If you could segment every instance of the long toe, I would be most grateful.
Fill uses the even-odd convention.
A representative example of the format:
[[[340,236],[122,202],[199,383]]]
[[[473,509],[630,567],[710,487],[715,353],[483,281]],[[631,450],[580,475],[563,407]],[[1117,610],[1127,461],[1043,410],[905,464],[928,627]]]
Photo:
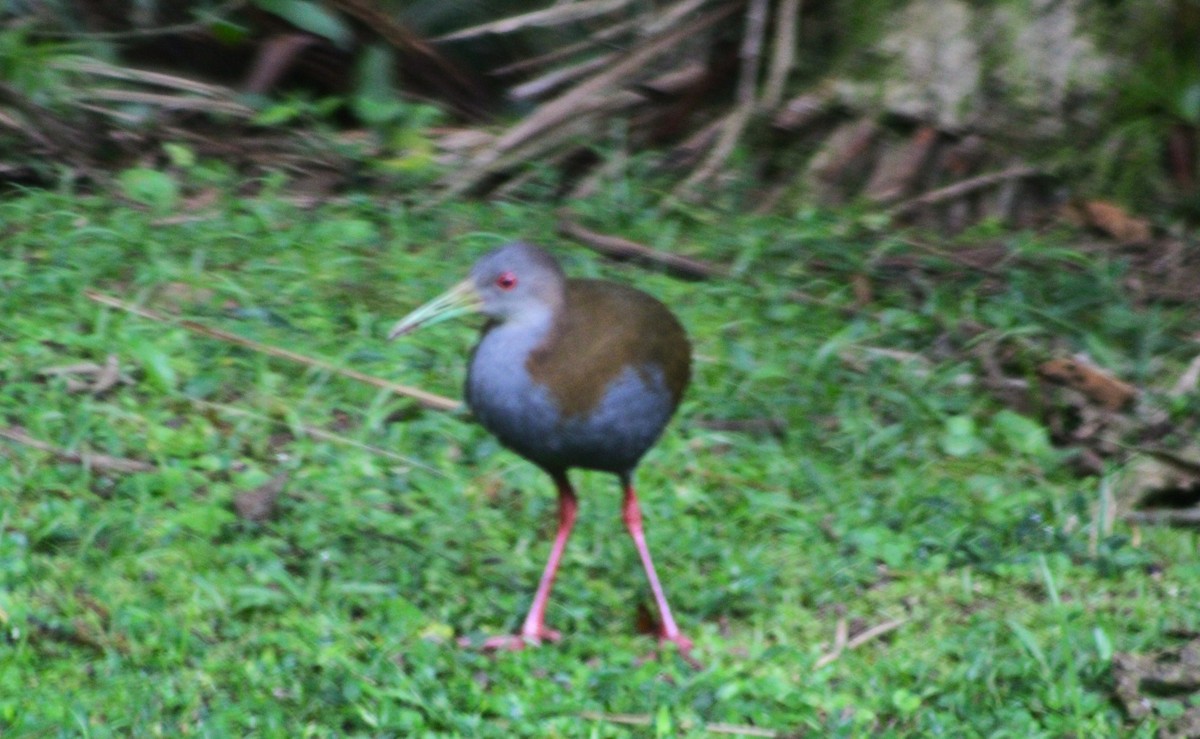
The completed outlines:
[[[681,633],[677,633],[672,636],[660,635],[659,640],[660,647],[667,643],[671,643],[675,644],[679,654],[684,661],[690,666],[695,669],[701,669],[702,665],[692,654],[694,644],[691,639]]]
[[[486,651],[517,651],[529,647],[534,647],[547,642],[553,643],[561,640],[561,632],[546,628],[533,632],[492,636],[479,643],[467,637],[460,638],[458,642],[459,646],[465,648],[476,648]]]
[[[668,642],[676,644],[680,652],[686,654],[690,653],[694,645],[693,641],[681,633],[677,633],[672,636],[662,635],[659,637],[660,643],[666,643]]]

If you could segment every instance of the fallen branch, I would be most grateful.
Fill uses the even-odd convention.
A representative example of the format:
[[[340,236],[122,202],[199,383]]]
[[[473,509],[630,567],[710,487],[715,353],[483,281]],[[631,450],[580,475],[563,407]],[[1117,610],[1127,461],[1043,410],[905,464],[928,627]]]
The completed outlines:
[[[564,218],[559,220],[558,229],[559,233],[577,240],[586,246],[604,255],[618,260],[637,259],[657,264],[682,277],[705,279],[716,277],[727,277],[727,272],[724,268],[710,263],[671,253],[657,250],[629,240],[592,231],[573,221]]]
[[[325,371],[412,398],[427,408],[448,411],[457,410],[461,404],[455,400],[416,388],[396,383],[353,370],[336,366],[326,361],[310,357],[278,347],[257,342],[229,332],[209,327],[194,321],[173,319],[102,293],[88,290],[84,293],[90,300],[111,307],[120,309],[157,322],[176,325],[198,334],[244,347],[259,352]]]
[[[0,438],[48,453],[64,461],[81,465],[93,471],[123,473],[151,472],[157,470],[155,466],[141,461],[82,451],[73,451],[33,438],[22,430],[11,427],[0,427]]]
[[[1011,180],[1028,178],[1041,174],[1041,170],[1025,165],[1018,165],[1005,170],[969,178],[948,186],[929,191],[896,206],[889,212],[892,218],[902,217],[922,208],[958,198]]]

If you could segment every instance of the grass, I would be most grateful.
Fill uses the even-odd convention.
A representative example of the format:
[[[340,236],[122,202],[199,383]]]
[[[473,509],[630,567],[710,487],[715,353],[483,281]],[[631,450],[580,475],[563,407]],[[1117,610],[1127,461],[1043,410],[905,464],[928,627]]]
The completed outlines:
[[[647,216],[633,191],[579,208],[631,238],[736,266],[736,279],[697,284],[602,260],[557,241],[548,209],[474,203],[420,215],[358,199],[305,212],[274,196],[240,201],[229,193],[199,217],[155,224],[163,215],[106,198],[29,191],[0,202],[0,420],[50,444],[149,461],[155,472],[111,474],[0,441],[0,730],[7,736],[703,736],[714,724],[825,736],[1154,736],[1157,723],[1130,724],[1110,697],[1111,655],[1170,645],[1169,629],[1200,630],[1196,534],[1167,528],[1097,530],[1102,480],[1077,476],[1038,423],[1008,410],[979,387],[976,367],[945,345],[948,328],[964,321],[1090,353],[1124,378],[1152,390],[1169,386],[1187,360],[1194,308],[1134,307],[1122,291],[1123,266],[1116,258],[1077,256],[1066,235],[993,234],[1027,257],[995,289],[978,273],[877,280],[869,310],[847,318],[852,279],[904,245],[847,214],[703,221]],[[694,383],[675,423],[638,472],[652,549],[678,619],[697,643],[698,671],[671,652],[647,661],[654,642],[636,626],[651,601],[619,515],[615,480],[577,472],[583,505],[547,621],[567,635],[558,646],[492,656],[452,647],[454,637],[514,630],[528,605],[554,526],[550,481],[457,414],[424,411],[395,395],[93,304],[82,293],[92,288],[396,381],[457,397],[474,326],[447,323],[391,345],[381,338],[394,319],[461,277],[476,255],[516,235],[556,247],[569,273],[629,281],[672,304],[692,333],[698,362]],[[116,355],[130,382],[96,398],[41,370]],[[282,471],[290,475],[274,519],[257,524],[237,517],[231,501]],[[704,419],[783,418],[786,438],[710,430]],[[828,660],[840,619],[851,633],[900,619],[898,629]],[[305,424],[407,457],[406,462],[298,432]],[[827,307],[789,299],[795,289],[826,300]]]

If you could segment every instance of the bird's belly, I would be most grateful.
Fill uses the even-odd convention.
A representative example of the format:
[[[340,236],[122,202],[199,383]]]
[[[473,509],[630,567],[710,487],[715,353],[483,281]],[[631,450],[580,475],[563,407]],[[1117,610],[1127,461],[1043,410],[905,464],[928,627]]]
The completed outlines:
[[[506,446],[542,467],[554,471],[577,467],[623,473],[632,471],[641,457],[657,439],[673,411],[673,403],[661,371],[657,367],[627,368],[611,381],[594,407],[576,415],[565,415],[559,410],[549,389],[535,381],[522,366],[513,369],[502,379],[493,372],[469,374],[467,388],[468,404],[480,422]]]

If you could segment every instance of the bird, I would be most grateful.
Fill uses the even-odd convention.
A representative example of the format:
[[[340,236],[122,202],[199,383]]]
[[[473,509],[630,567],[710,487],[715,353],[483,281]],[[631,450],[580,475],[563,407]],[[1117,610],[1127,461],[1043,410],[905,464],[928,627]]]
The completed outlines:
[[[473,264],[466,279],[398,321],[387,335],[390,340],[447,319],[478,312],[487,319],[469,357],[464,400],[475,419],[509,449],[547,472],[557,490],[558,524],[551,550],[528,612],[518,632],[487,638],[483,649],[517,649],[560,640],[561,633],[546,626],[546,609],[560,562],[577,517],[578,497],[567,473],[574,468],[614,473],[623,492],[622,518],[637,551],[659,612],[659,642],[673,643],[686,658],[694,646],[675,621],[648,549],[641,509],[634,484],[634,472],[644,454],[655,444],[680,403],[691,376],[691,345],[683,325],[665,304],[643,291],[612,281],[568,278],[552,254],[539,247],[518,240],[488,252]]]

